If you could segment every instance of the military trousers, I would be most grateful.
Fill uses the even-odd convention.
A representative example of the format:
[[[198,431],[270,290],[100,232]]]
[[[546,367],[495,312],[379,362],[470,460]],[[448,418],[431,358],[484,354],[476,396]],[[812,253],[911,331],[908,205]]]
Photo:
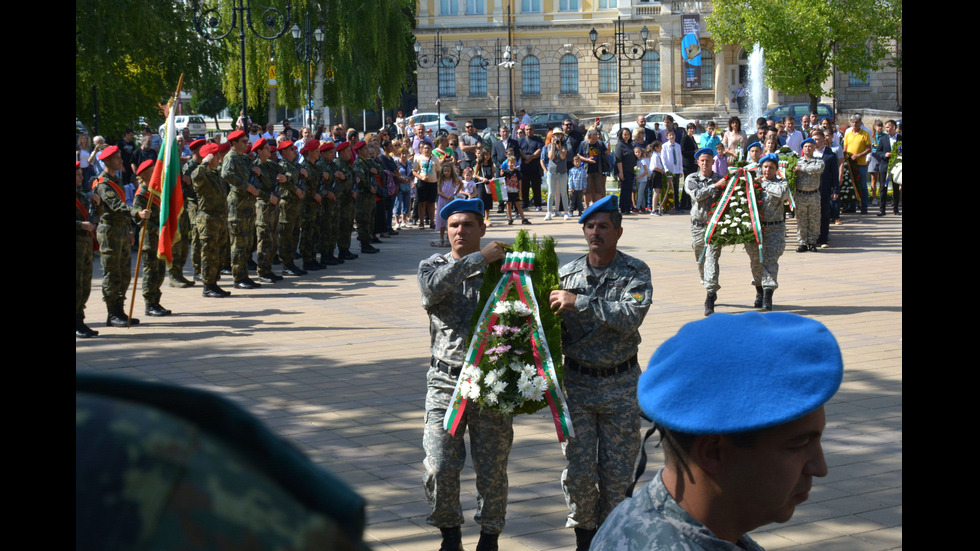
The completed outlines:
[[[354,200],[351,198],[338,198],[338,234],[337,245],[339,249],[346,250],[350,249],[351,243],[351,235],[353,230],[354,212]]]
[[[476,477],[477,509],[474,519],[486,533],[499,533],[504,529],[508,489],[507,463],[513,440],[512,417],[488,410],[480,411],[479,405],[471,403],[466,409],[454,437],[442,425],[457,380],[445,372],[430,367],[427,374],[427,390],[423,447],[425,451],[423,483],[431,511],[426,522],[439,528],[459,526],[464,522],[459,496],[460,490],[460,473],[464,465],[466,456],[464,433],[469,430],[470,448]]]
[[[257,257],[257,273],[261,276],[269,276],[272,272],[272,262],[278,248],[277,235],[279,220],[279,210],[278,205],[273,205],[269,202],[260,200],[256,202]]]
[[[188,207],[189,203],[185,203],[185,209],[179,218],[178,226],[180,238],[172,245],[172,262],[168,271],[172,276],[182,275],[183,269],[191,249],[191,220]]]
[[[373,194],[362,198],[360,194],[355,202],[355,217],[357,225],[357,229],[358,241],[369,244],[371,237],[374,233],[374,215],[375,203]]]
[[[721,252],[721,247],[715,244],[705,245],[704,238],[706,228],[703,226],[698,226],[692,223],[691,227],[692,239],[692,246],[697,263],[702,283],[708,292],[716,291],[720,289],[719,280],[719,260]]]
[[[575,433],[561,445],[568,464],[562,474],[561,482],[569,512],[565,527],[577,527],[589,530],[598,528],[613,509],[625,499],[625,492],[633,479],[633,468],[640,449],[640,411],[637,399],[637,385],[640,374],[640,367],[636,365],[627,371],[607,377],[594,377],[567,370],[563,386]]]
[[[763,227],[762,261],[759,257],[759,246],[755,244],[745,244],[745,249],[750,259],[750,265],[754,285],[769,289],[774,289],[778,288],[777,278],[778,274],[778,260],[785,250],[785,222]]]
[[[100,260],[104,273],[102,287],[103,299],[110,311],[114,308],[122,308],[125,302],[125,295],[128,288],[130,273],[131,247],[130,240],[130,227],[128,223],[124,225],[111,226],[104,224],[98,224],[97,233],[100,249]]]
[[[253,204],[251,216],[244,216],[240,211],[236,219],[229,219],[229,234],[231,242],[231,263],[234,281],[238,283],[249,279],[248,268],[248,261],[251,257],[252,246],[255,239],[255,221]]]
[[[87,231],[83,234],[76,234],[76,317],[80,319],[84,319],[84,309],[91,292],[91,286],[93,267],[93,243],[91,234]]]
[[[331,255],[336,247],[338,239],[339,230],[338,219],[339,208],[338,201],[324,197],[322,205],[321,221],[320,226],[320,243],[318,249],[321,254]]]
[[[142,295],[147,306],[158,304],[162,295],[161,286],[167,272],[166,260],[157,258],[158,230],[147,227],[145,236],[143,240],[143,251],[141,256],[142,282]]]
[[[278,231],[279,255],[284,266],[287,266],[293,262],[296,254],[300,232],[303,205],[301,200],[295,197],[281,200],[279,205],[280,209],[280,214]]]
[[[197,229],[202,243],[201,264],[201,280],[206,285],[216,285],[224,260],[223,252],[229,249],[227,237],[227,217],[222,214],[209,214],[203,211],[198,213],[197,222]]]
[[[794,197],[796,206],[795,215],[796,216],[798,245],[816,245],[819,236],[821,209],[819,192],[815,190],[809,193],[798,191]]]
[[[304,202],[304,207],[302,217],[302,227],[300,245],[300,252],[304,263],[315,260],[316,249],[319,244],[320,236],[320,222],[322,205],[312,200],[308,200]]]

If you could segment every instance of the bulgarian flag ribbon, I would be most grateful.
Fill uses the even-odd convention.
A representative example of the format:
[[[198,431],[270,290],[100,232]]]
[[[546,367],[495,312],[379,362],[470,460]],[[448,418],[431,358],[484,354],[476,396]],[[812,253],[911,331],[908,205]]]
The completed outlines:
[[[169,266],[172,262],[173,245],[181,238],[178,229],[179,219],[184,209],[183,200],[183,193],[179,185],[179,152],[176,145],[175,116],[175,109],[171,98],[169,105],[169,113],[166,125],[166,133],[149,185],[152,194],[160,197],[159,239],[157,253],[158,258],[165,260]]]
[[[506,201],[508,196],[506,190],[505,178],[501,177],[497,177],[487,182],[488,188],[494,202]]]

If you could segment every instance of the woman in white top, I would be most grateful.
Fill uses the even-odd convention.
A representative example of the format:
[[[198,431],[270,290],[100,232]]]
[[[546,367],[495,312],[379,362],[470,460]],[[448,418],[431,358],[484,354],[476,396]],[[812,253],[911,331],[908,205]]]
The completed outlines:
[[[733,166],[735,162],[745,157],[745,149],[748,144],[746,134],[742,127],[740,119],[736,116],[732,116],[728,122],[728,129],[721,140],[725,147],[726,154],[729,158],[729,165]]]

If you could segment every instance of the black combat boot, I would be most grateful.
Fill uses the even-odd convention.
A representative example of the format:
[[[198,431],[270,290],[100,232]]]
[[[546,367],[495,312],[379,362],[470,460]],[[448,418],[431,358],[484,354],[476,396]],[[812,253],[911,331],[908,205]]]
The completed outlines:
[[[764,295],[762,303],[762,309],[766,311],[771,311],[773,307],[773,297],[774,289],[764,289]]]
[[[591,529],[575,528],[576,542],[576,551],[588,551],[591,545],[591,543],[598,529]]]
[[[185,278],[182,272],[173,272],[169,274],[170,276],[170,286],[177,288],[185,288],[193,286],[194,282]]]
[[[344,261],[334,256],[332,251],[329,253],[325,253],[321,254],[320,264],[322,265],[329,266],[343,264]]]
[[[145,312],[148,316],[161,317],[171,315],[172,311],[164,308],[158,303],[155,304],[150,304],[146,305]]]
[[[340,249],[339,252],[338,257],[343,260],[352,260],[358,258],[359,255],[351,253],[349,249]]]
[[[84,315],[76,315],[76,337],[83,338],[89,338],[99,335],[98,331],[93,330],[87,326],[84,322]]]
[[[754,308],[761,308],[763,305],[763,297],[764,291],[761,286],[756,286],[756,295],[754,303]]]
[[[361,253],[370,254],[374,254],[380,252],[380,249],[375,248],[371,245],[370,241],[362,241],[360,249]]]
[[[704,316],[708,316],[714,313],[714,307],[717,296],[716,292],[712,291],[709,291],[705,300],[704,307]]]
[[[499,533],[491,534],[481,531],[480,537],[475,551],[498,551],[498,541]]]
[[[461,540],[461,528],[457,526],[450,528],[440,528],[443,537],[440,551],[463,551],[463,548]]]
[[[306,275],[308,272],[302,269],[297,266],[293,262],[289,262],[283,266],[283,273],[286,275],[297,276]]]

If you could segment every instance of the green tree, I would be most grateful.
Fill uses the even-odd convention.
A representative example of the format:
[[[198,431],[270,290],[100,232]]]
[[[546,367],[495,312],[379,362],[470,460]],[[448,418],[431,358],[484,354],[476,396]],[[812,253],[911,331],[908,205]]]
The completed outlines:
[[[76,0],[76,116],[91,128],[95,128],[96,102],[98,106],[98,131],[111,142],[142,116],[153,125],[163,120],[162,107],[173,93],[181,74],[185,75],[183,89],[194,89],[200,76],[215,72],[221,64],[220,51],[199,37],[192,28],[190,5],[178,0]]]
[[[864,78],[892,51],[892,40],[898,36],[902,23],[901,2],[895,3],[888,0],[714,0],[712,14],[707,17],[706,28],[713,36],[718,52],[723,44],[738,44],[750,50],[756,43],[762,47],[766,66],[766,84],[771,88],[791,94],[808,94],[811,111],[815,111],[819,96],[833,91],[823,89],[823,83],[831,76],[834,69]]]

